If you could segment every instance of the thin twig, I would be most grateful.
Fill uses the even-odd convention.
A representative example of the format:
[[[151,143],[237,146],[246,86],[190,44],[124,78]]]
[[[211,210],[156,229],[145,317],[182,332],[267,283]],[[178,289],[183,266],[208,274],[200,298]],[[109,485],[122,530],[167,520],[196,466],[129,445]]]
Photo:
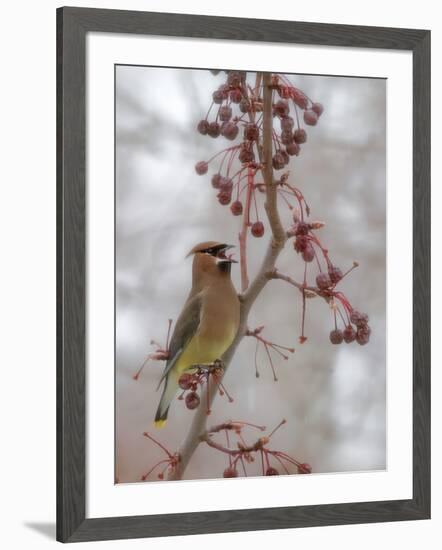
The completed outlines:
[[[316,295],[321,295],[321,292],[319,288],[312,286],[305,285],[296,281],[290,277],[279,272],[278,270],[274,269],[275,270],[269,271],[267,275],[269,279],[277,279],[282,280],[295,287],[302,292],[307,291]],[[308,294],[306,297],[310,298],[314,296]]]
[[[254,178],[253,179],[254,172],[252,168],[248,168],[247,181],[247,188],[245,206],[241,231],[239,235],[240,259],[241,283],[241,291],[243,292],[248,288],[249,284],[247,261],[247,237],[250,224],[250,212],[251,200],[253,192]]]

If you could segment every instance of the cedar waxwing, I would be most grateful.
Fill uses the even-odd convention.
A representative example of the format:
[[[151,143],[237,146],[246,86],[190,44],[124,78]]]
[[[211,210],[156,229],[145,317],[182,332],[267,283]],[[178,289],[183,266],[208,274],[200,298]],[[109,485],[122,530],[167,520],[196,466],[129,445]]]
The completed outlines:
[[[212,241],[196,245],[187,256],[194,255],[192,270],[192,287],[183,309],[176,322],[169,346],[169,358],[160,381],[164,381],[164,387],[155,418],[155,427],[161,427],[166,423],[169,407],[179,388],[179,378],[186,371],[190,371],[197,365],[211,364],[222,356],[232,343],[237,333],[239,325],[240,307],[238,296],[230,277],[231,265],[233,261],[224,254],[232,246]]]

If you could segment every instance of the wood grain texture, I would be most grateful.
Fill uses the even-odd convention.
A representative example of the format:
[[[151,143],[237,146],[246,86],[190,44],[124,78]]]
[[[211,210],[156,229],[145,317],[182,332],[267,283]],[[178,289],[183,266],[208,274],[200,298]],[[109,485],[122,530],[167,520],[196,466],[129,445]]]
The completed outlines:
[[[422,519],[430,518],[430,32],[424,30],[334,25],[280,21],[78,8],[60,8],[57,12],[57,540],[68,542],[256,530]],[[85,252],[86,219],[85,214],[85,34],[92,31],[186,37],[408,50],[413,52],[414,155],[413,160],[414,291],[413,302],[413,498],[409,500],[207,512],[163,515],[86,519],[85,452],[85,377],[86,321]]]
[[[85,50],[84,33],[81,28],[66,21],[64,12],[57,11],[57,301],[58,307],[57,326],[57,540],[66,540],[81,524],[85,516],[85,292],[85,76]]]
[[[251,19],[198,15],[100,9],[64,8],[70,17],[75,17],[78,23],[87,31],[127,33],[196,38],[223,39],[338,46],[343,46],[411,50],[426,35],[424,30],[329,24],[257,19]]]
[[[413,475],[413,497],[419,507],[430,516],[431,496],[431,375],[431,328],[431,214],[430,201],[431,135],[430,76],[431,72],[430,57],[430,32],[415,46],[413,53]]]

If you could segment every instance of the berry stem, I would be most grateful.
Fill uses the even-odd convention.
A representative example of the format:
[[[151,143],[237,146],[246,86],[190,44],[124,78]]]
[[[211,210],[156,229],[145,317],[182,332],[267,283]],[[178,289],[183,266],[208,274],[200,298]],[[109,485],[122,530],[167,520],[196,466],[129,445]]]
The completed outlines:
[[[259,376],[257,360],[259,345],[260,343],[263,344],[266,353],[274,376],[274,381],[277,381],[273,360],[270,353],[270,349],[279,354],[283,359],[287,360],[289,357],[280,350],[284,350],[294,354],[294,348],[292,348],[274,343],[264,338],[260,334],[264,327],[262,326],[254,330],[247,330],[246,335],[256,338],[255,357],[255,374],[258,379]]]
[[[272,232],[274,246],[283,248],[286,239],[286,235],[281,222],[277,206],[277,184],[274,180],[272,162],[272,144],[273,122],[272,95],[271,81],[272,73],[263,73],[263,96],[264,102],[263,109],[263,127],[262,131],[263,141],[263,167],[262,172],[266,189],[266,199],[265,206]]]
[[[264,457],[264,453],[262,449],[261,448],[260,452],[262,468],[262,475],[265,476],[265,472]]]
[[[275,458],[281,466],[287,475],[290,475],[290,473],[286,466],[283,462],[275,452],[269,451],[269,454]]]
[[[270,439],[273,435],[282,425],[286,424],[286,419],[282,419],[279,424],[275,427],[267,437]]]
[[[247,191],[245,204],[245,208],[242,221],[242,228],[239,237],[240,259],[241,287],[241,291],[245,292],[249,285],[247,261],[247,240],[248,230],[250,223],[250,214],[251,202],[254,185],[254,170],[248,166],[247,178],[248,176],[247,187]]]
[[[304,343],[307,339],[305,335],[305,321],[306,307],[306,303],[305,288],[303,288],[302,291],[302,313],[301,330],[300,343]]]
[[[167,448],[157,440],[151,436],[148,432],[144,432],[143,434],[144,436],[152,441],[165,452],[170,459],[174,458],[173,457],[173,456]]]
[[[162,464],[166,463],[166,468],[169,463],[169,459],[163,459],[158,462],[152,467],[144,474],[141,476],[141,480],[146,480],[149,475],[159,466]]]

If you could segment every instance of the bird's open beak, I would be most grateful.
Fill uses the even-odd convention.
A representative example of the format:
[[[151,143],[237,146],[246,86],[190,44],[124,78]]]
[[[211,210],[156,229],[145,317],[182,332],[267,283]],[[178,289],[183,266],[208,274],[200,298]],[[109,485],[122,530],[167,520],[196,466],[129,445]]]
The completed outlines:
[[[236,245],[228,245],[226,244],[220,251],[217,257],[223,260],[224,261],[228,261],[232,263],[238,263],[237,260],[233,259],[232,255],[227,255],[226,252],[231,249],[236,247],[234,246]]]

